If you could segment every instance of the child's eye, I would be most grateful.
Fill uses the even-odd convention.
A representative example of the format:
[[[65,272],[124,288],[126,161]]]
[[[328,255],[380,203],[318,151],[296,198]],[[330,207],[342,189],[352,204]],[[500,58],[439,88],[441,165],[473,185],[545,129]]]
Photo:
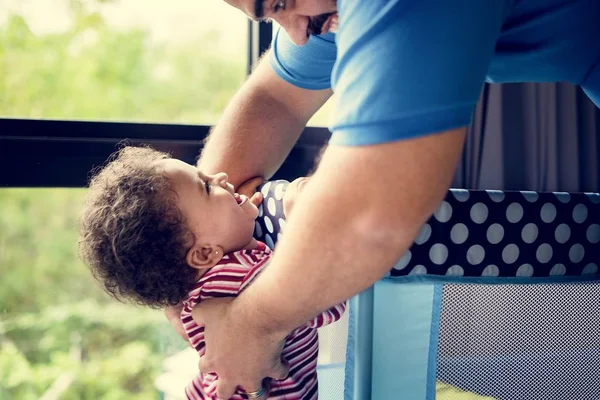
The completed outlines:
[[[278,0],[275,5],[273,9],[274,14],[275,13],[279,11],[280,9],[284,9],[285,11],[285,7],[286,3],[285,0]]]
[[[208,195],[209,194],[210,194],[211,189],[211,185],[207,179],[205,182],[205,189]]]

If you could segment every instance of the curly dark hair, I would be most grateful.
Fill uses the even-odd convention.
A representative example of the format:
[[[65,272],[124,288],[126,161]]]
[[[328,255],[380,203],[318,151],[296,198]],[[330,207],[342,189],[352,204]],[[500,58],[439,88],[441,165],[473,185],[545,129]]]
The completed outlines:
[[[146,147],[127,146],[114,153],[103,168],[93,172],[86,201],[80,222],[79,254],[89,267],[94,277],[102,283],[107,293],[121,302],[127,301],[153,308],[162,308],[175,305],[184,300],[195,281],[198,272],[187,265],[186,254],[193,244],[194,236],[176,205],[176,194],[171,188],[170,183],[157,164],[159,160],[171,158],[168,154]]]

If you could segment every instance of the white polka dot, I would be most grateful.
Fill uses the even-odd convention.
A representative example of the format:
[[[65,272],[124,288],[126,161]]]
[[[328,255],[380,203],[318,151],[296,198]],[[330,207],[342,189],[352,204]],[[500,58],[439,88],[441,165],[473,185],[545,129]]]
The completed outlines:
[[[512,223],[516,223],[520,221],[523,216],[523,208],[519,203],[513,202],[507,208],[506,213],[506,217],[508,221]]]
[[[593,224],[588,227],[586,234],[587,238],[590,243],[598,243],[600,240],[600,225],[596,224]]]
[[[261,204],[258,208],[258,217],[262,217],[263,216],[263,212],[264,206]]]
[[[462,276],[464,275],[464,271],[463,268],[457,265],[453,265],[446,271],[446,275],[453,276]]]
[[[553,255],[553,251],[552,247],[548,244],[546,243],[542,243],[538,248],[536,252],[536,256],[537,260],[541,263],[545,263],[549,262]]]
[[[513,244],[508,244],[503,250],[502,254],[502,258],[505,263],[510,264],[514,263],[518,258],[519,256],[519,249],[517,245]]]
[[[577,223],[582,223],[586,220],[588,213],[587,207],[584,205],[580,203],[575,206],[573,210],[573,220]]]
[[[596,204],[600,203],[600,194],[596,193],[590,193],[586,192],[585,194],[592,203]]]
[[[533,223],[527,223],[523,228],[521,234],[522,240],[526,243],[530,244],[532,243],[537,239],[538,235],[538,230],[537,226]]]
[[[448,255],[448,250],[446,246],[440,243],[435,243],[431,248],[429,254],[429,256],[432,262],[438,265],[440,265],[444,263],[447,259]]]
[[[540,216],[542,220],[546,223],[550,223],[555,220],[556,214],[556,207],[551,203],[545,203],[542,207],[540,212]]]
[[[528,202],[536,202],[539,196],[537,192],[529,191],[521,191],[521,193]]]
[[[466,257],[468,262],[473,265],[477,265],[479,264],[484,260],[485,256],[485,252],[484,248],[480,245],[473,245],[468,249]]]
[[[466,225],[461,223],[457,223],[459,224],[454,225],[452,229],[451,228],[450,236],[453,243],[457,244],[461,244],[465,242],[467,240],[469,233],[468,229]]]
[[[554,194],[559,201],[563,203],[567,203],[569,202],[571,197],[569,193],[567,192],[555,192]]]
[[[434,214],[435,217],[438,221],[443,223],[449,221],[452,215],[452,208],[450,204],[446,201],[443,201],[440,206],[436,211]]]
[[[277,234],[277,240],[279,241],[281,239],[282,233],[281,232]]]
[[[572,246],[571,247],[569,251],[569,258],[571,262],[576,263],[580,262],[583,258],[585,254],[585,251],[582,245],[577,243]]]
[[[497,190],[486,190],[487,193],[491,200],[497,203],[502,201],[505,197],[505,193],[503,191]]]
[[[265,198],[268,195],[271,182],[267,182],[261,189],[261,192]]]
[[[425,266],[421,265],[417,265],[410,271],[409,275],[423,275],[427,274],[427,270]]]
[[[504,233],[504,229],[502,225],[495,223],[491,225],[490,225],[487,230],[487,240],[492,244],[497,244],[503,239]]]
[[[268,233],[265,237],[265,241],[267,245],[270,249],[274,249],[274,243],[270,235]]]
[[[286,224],[286,220],[285,220],[281,218],[280,218],[278,222],[279,222],[280,231],[283,232],[284,228],[285,230]]]
[[[255,236],[259,237],[258,238],[262,237],[263,234],[262,229],[257,220],[255,223]]]
[[[568,225],[563,223],[563,224],[558,225],[556,229],[555,230],[555,239],[558,243],[563,244],[567,242],[569,240],[571,232],[570,228]]]
[[[404,255],[394,266],[393,268],[397,270],[401,270],[405,268],[407,266],[411,259],[412,255],[410,250],[404,254]]]
[[[529,277],[533,276],[534,270],[533,266],[530,264],[522,264],[518,269],[516,273],[516,276],[525,277]]]
[[[460,202],[464,202],[468,200],[470,196],[468,190],[460,189],[451,189],[451,192],[455,198],[457,200]]]
[[[595,263],[591,263],[587,265],[586,266],[582,271],[582,275],[594,275],[598,273],[598,267]]]
[[[415,239],[415,243],[420,245],[424,243],[430,238],[431,234],[431,226],[427,223],[422,226],[422,227],[417,238]]]
[[[272,222],[268,216],[264,216],[264,223],[267,229],[270,233],[273,233],[274,231],[274,227]]]
[[[475,204],[471,208],[470,212],[470,216],[473,222],[474,222],[478,224],[484,223],[488,216],[489,212],[487,206],[483,203],[479,202]]]
[[[488,265],[483,271],[481,275],[482,276],[489,276],[494,277],[499,276],[499,268],[495,265]]]
[[[284,193],[284,189],[286,188],[286,184],[282,183],[281,183],[279,184],[278,184],[275,190],[275,198],[278,200],[282,200]]]
[[[267,207],[269,212],[272,216],[275,216],[276,214],[276,206],[274,198],[273,199],[272,197],[268,199]]]
[[[566,267],[562,264],[557,264],[555,265],[554,265],[549,274],[551,276],[560,276],[565,275],[566,271]]]

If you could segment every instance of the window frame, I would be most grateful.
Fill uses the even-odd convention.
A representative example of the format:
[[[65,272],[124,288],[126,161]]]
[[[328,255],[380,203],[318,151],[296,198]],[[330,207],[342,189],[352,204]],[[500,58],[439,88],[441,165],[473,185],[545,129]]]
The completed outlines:
[[[13,187],[86,187],[91,170],[102,165],[119,144],[125,141],[132,144],[148,144],[159,150],[170,152],[173,156],[189,163],[195,163],[203,142],[208,135],[211,127],[207,125],[193,125],[146,123],[37,119],[0,118],[0,188]],[[292,179],[307,174],[312,168],[314,160],[330,137],[330,131],[325,128],[307,127],[282,166],[272,179]],[[251,72],[264,52],[270,47],[273,27],[270,23],[248,21],[247,66],[247,76]]]

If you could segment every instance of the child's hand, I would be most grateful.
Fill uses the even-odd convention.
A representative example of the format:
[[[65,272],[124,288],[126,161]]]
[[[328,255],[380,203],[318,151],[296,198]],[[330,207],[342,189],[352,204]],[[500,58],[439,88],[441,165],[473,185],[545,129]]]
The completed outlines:
[[[246,181],[239,186],[236,190],[237,193],[246,195],[250,200],[255,193],[259,185],[266,181],[261,177],[255,177]]]
[[[286,189],[283,199],[283,206],[286,217],[289,217],[290,214],[294,205],[309,179],[308,177],[301,177],[291,182]]]
[[[252,204],[253,204],[257,207],[259,207],[263,201],[263,196],[261,192],[255,192],[249,199]]]

